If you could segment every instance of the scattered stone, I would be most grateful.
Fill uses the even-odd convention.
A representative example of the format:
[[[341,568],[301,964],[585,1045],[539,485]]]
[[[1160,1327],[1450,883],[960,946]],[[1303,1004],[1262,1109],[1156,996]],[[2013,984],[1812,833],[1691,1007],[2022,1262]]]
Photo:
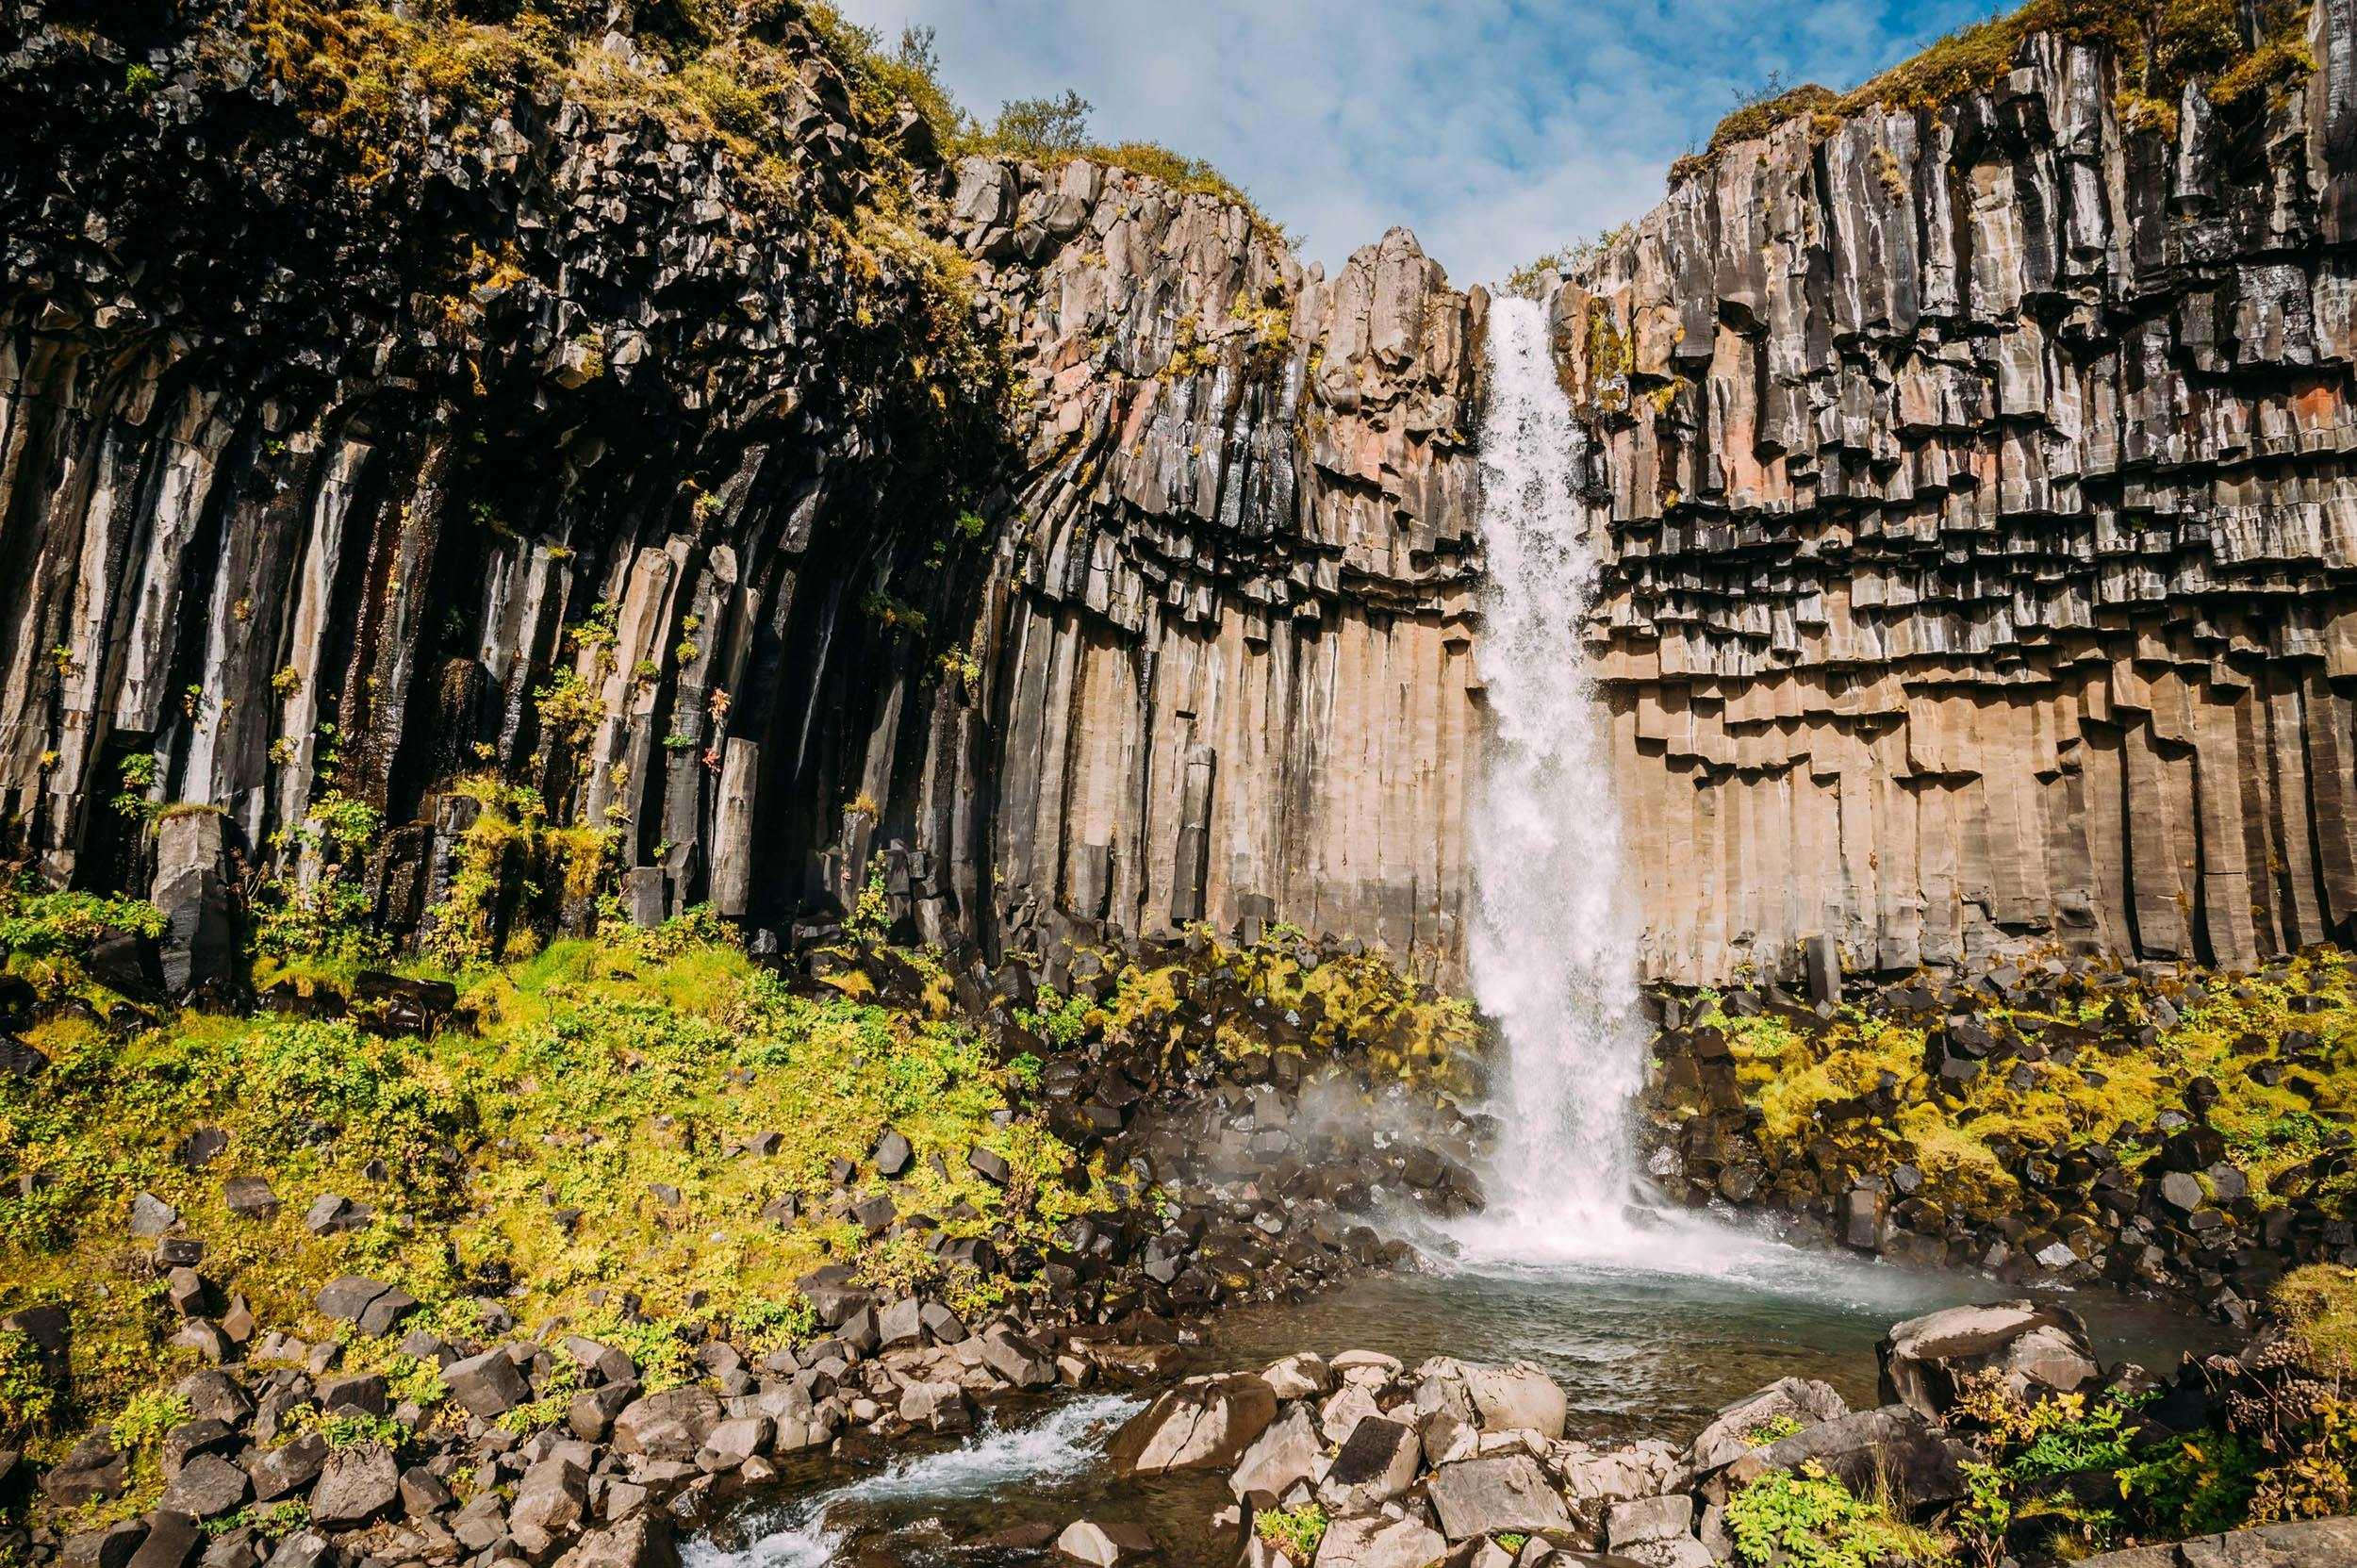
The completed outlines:
[[[390,1514],[399,1503],[400,1471],[390,1448],[371,1443],[329,1453],[310,1498],[310,1519],[313,1526],[327,1528],[355,1528]]]
[[[1136,1524],[1079,1521],[1066,1527],[1055,1540],[1055,1550],[1063,1557],[1095,1568],[1111,1568],[1152,1555],[1157,1549],[1149,1531]]]
[[[1567,1527],[1571,1522],[1561,1495],[1552,1487],[1536,1461],[1526,1454],[1517,1453],[1487,1459],[1465,1460],[1441,1466],[1427,1478],[1427,1492],[1444,1535],[1452,1542],[1504,1532],[1532,1533],[1546,1529]]]
[[[1186,1378],[1156,1398],[1149,1407],[1116,1431],[1107,1445],[1107,1459],[1116,1475],[1150,1475],[1184,1470],[1230,1468],[1274,1419],[1277,1401],[1268,1383],[1252,1375],[1219,1375]]]

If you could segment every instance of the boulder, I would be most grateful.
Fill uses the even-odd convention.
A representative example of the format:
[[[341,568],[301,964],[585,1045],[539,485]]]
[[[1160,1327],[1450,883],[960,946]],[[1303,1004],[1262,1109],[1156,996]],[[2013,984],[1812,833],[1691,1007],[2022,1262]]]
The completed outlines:
[[[400,1472],[391,1450],[380,1444],[368,1444],[329,1453],[310,1500],[310,1523],[321,1528],[356,1528],[388,1515],[398,1507]]]
[[[2201,1537],[2173,1544],[2146,1546],[2081,1559],[2076,1568],[2346,1568],[2357,1560],[2357,1518],[2344,1517],[2271,1525]]]
[[[1150,1406],[1113,1434],[1106,1452],[1115,1475],[1152,1475],[1182,1470],[1229,1469],[1276,1417],[1277,1399],[1269,1385],[1255,1375],[1233,1374],[1189,1378],[1156,1398]]]
[[[1152,1536],[1144,1527],[1133,1524],[1076,1521],[1055,1538],[1055,1550],[1062,1557],[1097,1568],[1110,1568],[1151,1555],[1157,1550]]]
[[[420,1305],[415,1298],[403,1289],[359,1276],[343,1276],[324,1286],[315,1298],[315,1309],[331,1320],[351,1322],[371,1337],[387,1335],[398,1322]]]
[[[1318,1480],[1328,1464],[1325,1443],[1307,1406],[1290,1402],[1244,1452],[1228,1477],[1229,1489],[1241,1502],[1258,1497],[1273,1501],[1285,1495],[1296,1483]]]
[[[149,1192],[141,1191],[131,1201],[128,1226],[130,1234],[137,1238],[153,1240],[161,1236],[178,1223],[179,1215],[175,1208]]]
[[[158,1506],[165,1510],[189,1515],[201,1521],[213,1519],[232,1512],[245,1502],[252,1489],[248,1474],[230,1461],[214,1454],[198,1454],[185,1461],[165,1489]]]
[[[662,1520],[642,1510],[607,1529],[590,1532],[555,1561],[554,1568],[680,1568],[680,1558],[673,1537]]]
[[[102,1528],[80,1531],[67,1537],[62,1549],[63,1568],[125,1568],[148,1535],[151,1527],[144,1519],[121,1521]]]
[[[1413,1426],[1374,1415],[1360,1421],[1339,1449],[1318,1489],[1335,1513],[1372,1512],[1407,1490],[1415,1480],[1422,1456],[1419,1437]]]
[[[1489,1458],[1459,1461],[1437,1468],[1427,1480],[1427,1491],[1443,1533],[1452,1542],[1507,1531],[1528,1533],[1569,1527],[1570,1518],[1561,1495],[1551,1486],[1536,1460],[1523,1452]]]
[[[1569,1404],[1564,1392],[1536,1363],[1525,1361],[1499,1367],[1442,1357],[1427,1362],[1418,1369],[1420,1408],[1446,1408],[1485,1430],[1534,1429],[1550,1442],[1562,1436]],[[1461,1401],[1452,1396],[1461,1389]]]
[[[245,1462],[253,1480],[256,1502],[270,1505],[314,1485],[321,1476],[330,1454],[325,1436],[311,1431],[276,1447],[249,1451]]]
[[[1607,1550],[1624,1554],[1639,1546],[1691,1537],[1695,1512],[1693,1498],[1685,1494],[1673,1494],[1631,1500],[1613,1505],[1608,1511],[1606,1531]]]
[[[1014,1331],[1002,1329],[986,1331],[980,1339],[979,1354],[983,1364],[1001,1378],[1017,1388],[1037,1388],[1054,1384],[1057,1377],[1055,1362],[1040,1346]]]
[[[504,1347],[495,1347],[482,1354],[451,1363],[440,1374],[453,1397],[470,1413],[485,1420],[493,1419],[531,1398],[529,1384]]]
[[[167,812],[158,821],[157,832],[157,867],[149,900],[168,921],[158,955],[165,990],[176,996],[192,987],[229,980],[233,974],[238,944],[233,883],[224,871],[225,817],[214,809],[193,808]]]
[[[1690,1476],[1699,1477],[1714,1472],[1763,1443],[1754,1442],[1754,1435],[1782,1423],[1797,1423],[1802,1428],[1851,1413],[1845,1400],[1825,1382],[1788,1377],[1750,1395],[1724,1406],[1688,1448],[1685,1463]]]
[[[1301,1399],[1325,1395],[1334,1387],[1334,1374],[1325,1360],[1313,1354],[1302,1353],[1286,1357],[1264,1369],[1261,1375],[1280,1400]]]
[[[901,1419],[933,1433],[962,1433],[973,1429],[972,1406],[964,1390],[954,1382],[915,1382],[902,1388],[898,1411]]]
[[[147,1516],[148,1533],[125,1564],[125,1568],[185,1568],[203,1548],[206,1536],[199,1517],[167,1507],[160,1507]]]
[[[564,1457],[551,1457],[532,1465],[521,1477],[507,1512],[507,1534],[529,1558],[544,1559],[557,1542],[573,1533],[588,1517],[588,1474],[582,1466]]]
[[[1965,1379],[1993,1371],[2016,1393],[2073,1391],[2102,1376],[2083,1320],[2068,1308],[2018,1301],[1949,1309],[1897,1324],[1879,1346],[1883,1396],[1936,1420],[1953,1406]]]
[[[708,1474],[728,1474],[741,1469],[747,1461],[771,1449],[776,1424],[766,1414],[727,1418],[715,1425],[699,1448],[696,1457],[697,1467]]]
[[[1772,1470],[1796,1470],[1806,1461],[1814,1461],[1861,1496],[1880,1487],[1920,1508],[1958,1500],[1968,1494],[1959,1461],[1970,1452],[1942,1436],[1923,1415],[1906,1406],[1893,1404],[1823,1422],[1767,1446],[1752,1449],[1733,1461],[1705,1492],[1719,1502],[1750,1481]]]
[[[1601,1546],[1609,1508],[1616,1503],[1660,1494],[1678,1485],[1683,1469],[1665,1442],[1649,1440],[1606,1452],[1594,1452],[1583,1444],[1559,1444],[1551,1449],[1547,1461],[1560,1482],[1574,1537],[1589,1546]]]
[[[620,1453],[691,1464],[702,1444],[722,1418],[722,1409],[716,1395],[698,1388],[679,1388],[646,1396],[625,1407],[615,1418],[611,1437],[612,1445]]]
[[[1414,1515],[1395,1518],[1378,1514],[1344,1517],[1331,1521],[1313,1559],[1313,1568],[1423,1568],[1447,1555],[1449,1542]]]
[[[110,1428],[101,1427],[80,1440],[62,1461],[43,1475],[40,1482],[42,1494],[54,1505],[62,1509],[75,1508],[94,1500],[118,1496],[128,1482],[129,1456],[113,1448]]]

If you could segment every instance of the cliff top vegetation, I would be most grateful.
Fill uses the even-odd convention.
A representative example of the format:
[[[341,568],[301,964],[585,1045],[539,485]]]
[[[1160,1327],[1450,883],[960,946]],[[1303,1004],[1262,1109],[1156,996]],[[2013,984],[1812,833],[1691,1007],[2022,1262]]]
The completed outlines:
[[[2264,0],[2249,8],[2249,32],[2239,21],[2237,0],[2033,0],[2015,11],[1960,29],[1844,93],[1812,83],[1788,85],[1775,75],[1722,119],[1703,151],[1679,158],[1671,171],[1673,184],[1700,172],[1713,155],[1737,142],[1761,138],[1791,120],[1808,118],[1823,132],[1868,109],[1933,109],[1967,92],[1992,87],[2013,69],[2024,41],[2042,32],[2077,43],[2108,44],[2120,63],[2119,107],[2128,124],[2173,134],[2184,88],[2200,83],[2210,102],[2221,107],[2241,103],[2315,67],[2304,41],[2309,7],[2300,0]]]

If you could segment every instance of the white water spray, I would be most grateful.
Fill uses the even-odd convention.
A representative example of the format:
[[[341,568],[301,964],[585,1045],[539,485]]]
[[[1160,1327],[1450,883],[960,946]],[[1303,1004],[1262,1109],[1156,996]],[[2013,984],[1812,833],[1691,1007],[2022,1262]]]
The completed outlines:
[[[1489,565],[1477,656],[1492,724],[1471,834],[1475,906],[1468,949],[1475,998],[1499,1028],[1506,1071],[1500,1110],[1507,1126],[1490,1207],[1461,1238],[1476,1253],[1499,1249],[1524,1256],[1613,1252],[1628,1235],[1627,1205],[1633,1194],[1629,1108],[1642,1082],[1642,1036],[1637,1022],[1638,920],[1628,895],[1604,710],[1580,635],[1606,546],[1574,494],[1583,437],[1556,374],[1544,305],[1502,296],[1491,304],[1487,341],[1490,386],[1480,435],[1480,528]]]
[[[1073,1399],[1029,1426],[1009,1428],[989,1424],[970,1441],[954,1448],[906,1457],[865,1477],[787,1504],[748,1531],[750,1543],[737,1549],[723,1548],[705,1537],[690,1543],[682,1554],[686,1568],[822,1568],[843,1560],[852,1529],[832,1517],[837,1509],[889,1509],[892,1505],[981,1499],[1012,1487],[1036,1489],[1089,1474],[1102,1462],[1103,1443],[1114,1428],[1144,1407],[1142,1399],[1100,1394]]]

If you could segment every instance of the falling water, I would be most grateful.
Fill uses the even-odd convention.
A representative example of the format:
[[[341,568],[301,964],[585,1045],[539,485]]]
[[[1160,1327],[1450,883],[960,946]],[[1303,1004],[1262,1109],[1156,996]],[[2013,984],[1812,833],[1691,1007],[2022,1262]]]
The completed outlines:
[[[1500,1030],[1506,1072],[1501,1109],[1507,1127],[1487,1220],[1465,1239],[1475,1249],[1504,1242],[1521,1254],[1607,1250],[1626,1233],[1631,1180],[1629,1107],[1642,1081],[1641,1035],[1636,1026],[1637,922],[1627,894],[1605,710],[1580,638],[1605,545],[1578,500],[1574,483],[1584,439],[1556,374],[1544,305],[1502,297],[1492,303],[1488,331],[1489,392],[1480,435],[1480,527],[1489,567],[1477,657],[1492,724],[1472,828],[1475,911],[1468,952],[1475,995]]]

